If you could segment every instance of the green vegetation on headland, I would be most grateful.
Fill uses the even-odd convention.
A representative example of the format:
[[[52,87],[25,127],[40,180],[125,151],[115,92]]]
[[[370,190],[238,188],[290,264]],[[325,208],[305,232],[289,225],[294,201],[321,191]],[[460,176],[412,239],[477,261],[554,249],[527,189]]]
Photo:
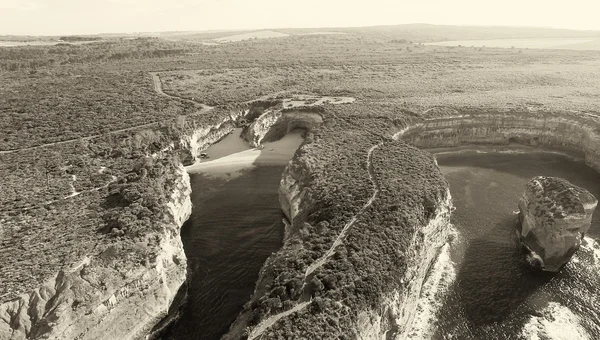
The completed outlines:
[[[353,337],[360,312],[371,309],[377,310],[393,292],[404,289],[405,284],[401,282],[410,258],[409,245],[414,236],[434,215],[445,198],[447,185],[431,156],[402,142],[380,137],[360,127],[336,119],[327,111],[324,127],[314,132],[298,153],[291,166],[308,191],[309,211],[305,211],[289,233],[284,249],[267,260],[255,296],[245,307],[249,326],[256,326],[267,318],[292,308],[302,302],[311,302],[307,307],[276,323],[262,334],[268,338],[288,338],[307,336],[322,338]],[[346,232],[344,239],[331,258],[309,276],[305,275],[307,268],[329,250],[344,227],[358,214],[359,218]],[[367,146],[375,145],[384,143],[372,153],[372,170],[367,169]],[[376,189],[380,191],[373,203],[363,212],[359,212]],[[374,175],[374,185],[369,178],[370,170]],[[362,150],[362,152],[340,151],[344,150]]]
[[[404,271],[407,242],[431,216],[432,210],[445,194],[446,184],[428,155],[390,137],[419,118],[468,111],[570,112],[574,115],[596,111],[600,85],[600,52],[514,50],[432,47],[407,42],[419,40],[397,31],[351,30],[342,35],[302,36],[212,46],[150,38],[99,41],[94,44],[0,48],[0,175],[3,179],[0,194],[0,303],[26,293],[85,256],[123,272],[140,266],[153,267],[158,251],[158,232],[169,218],[166,204],[174,188],[181,137],[218,124],[248,101],[270,95],[281,98],[297,94],[356,97],[356,103],[313,109],[325,118],[321,128],[309,133],[290,168],[310,190],[312,211],[303,211],[307,223],[292,231],[285,248],[268,259],[256,294],[244,309],[251,326],[302,301],[312,301],[308,307],[281,320],[262,334],[274,336],[322,338],[331,333],[353,338],[346,332],[361,312],[379,304],[384,295],[404,288],[398,278]],[[372,197],[374,184],[369,174],[373,174],[380,193],[348,230],[341,246],[304,282],[306,268],[325,255],[342,230]],[[166,96],[155,92],[151,71],[158,72]],[[254,118],[274,102],[258,102],[248,118]],[[372,169],[367,168],[368,149],[383,143],[371,153]],[[214,110],[204,110],[200,103],[216,106]]]

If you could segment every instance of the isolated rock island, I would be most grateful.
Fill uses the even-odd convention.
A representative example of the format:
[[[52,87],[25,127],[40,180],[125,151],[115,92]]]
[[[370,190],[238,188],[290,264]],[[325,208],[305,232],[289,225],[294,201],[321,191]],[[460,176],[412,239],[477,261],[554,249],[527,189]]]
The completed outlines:
[[[546,271],[556,272],[565,264],[566,264],[578,249],[584,236],[590,228],[593,213],[598,203],[597,199],[588,191],[574,185],[563,178],[539,176],[530,180],[526,185],[525,191],[519,202],[519,218],[518,229],[521,242],[530,252],[529,259],[532,264]]]

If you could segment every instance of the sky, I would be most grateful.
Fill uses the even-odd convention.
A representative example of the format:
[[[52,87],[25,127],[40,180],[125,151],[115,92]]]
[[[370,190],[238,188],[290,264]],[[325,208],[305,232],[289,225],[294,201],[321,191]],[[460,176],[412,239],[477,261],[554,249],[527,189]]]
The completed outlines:
[[[115,33],[238,29],[368,26],[419,23],[459,25],[530,26],[594,30],[600,30],[600,0],[431,0],[282,0],[0,0],[0,35],[51,35]]]

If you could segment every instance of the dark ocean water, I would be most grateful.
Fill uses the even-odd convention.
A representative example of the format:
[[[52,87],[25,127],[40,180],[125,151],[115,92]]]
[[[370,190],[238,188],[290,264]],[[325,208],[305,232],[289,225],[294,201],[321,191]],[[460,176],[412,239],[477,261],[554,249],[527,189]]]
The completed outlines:
[[[263,150],[251,150],[239,137],[239,128],[206,151],[210,158],[189,168],[191,181],[193,210],[191,216],[182,228],[181,235],[188,262],[188,297],[177,321],[171,325],[162,338],[179,340],[198,339],[219,339],[229,328],[253,293],[260,270],[268,256],[280,249],[283,243],[284,228],[283,217],[278,196],[279,183],[286,165],[302,141],[302,131],[293,131],[277,142],[266,143]]]
[[[266,166],[245,170],[242,175],[226,182],[199,174],[192,175],[192,200],[194,204],[193,213],[182,229],[182,238],[188,261],[188,267],[190,278],[188,290],[188,301],[184,308],[182,316],[166,339],[219,339],[227,330],[253,292],[259,271],[267,257],[281,247],[284,229],[282,221],[283,215],[279,205],[277,192],[283,166]]]
[[[528,180],[537,175],[557,176],[562,177],[600,197],[600,175],[583,163],[558,154],[530,150],[523,154],[489,152],[485,153],[470,152],[464,153],[437,154],[438,162],[449,183],[456,211],[452,214],[452,222],[460,233],[460,240],[452,251],[452,259],[456,264],[456,277],[437,316],[435,339],[599,339],[600,318],[599,259],[593,250],[580,250],[576,259],[557,274],[544,273],[533,270],[526,264],[515,233],[517,204]],[[600,235],[600,211],[596,211],[588,237],[595,238]]]

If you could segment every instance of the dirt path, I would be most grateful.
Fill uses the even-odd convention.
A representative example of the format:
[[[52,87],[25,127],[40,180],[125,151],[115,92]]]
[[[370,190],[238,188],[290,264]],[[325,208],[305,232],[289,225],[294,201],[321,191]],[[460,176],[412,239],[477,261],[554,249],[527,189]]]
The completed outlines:
[[[381,142],[369,148],[367,155],[367,170],[373,186],[373,192],[370,198],[359,211],[343,228],[332,245],[325,254],[310,265],[305,272],[302,290],[305,291],[298,304],[291,309],[278,314],[273,315],[269,317],[252,329],[248,338],[250,340],[260,337],[267,329],[283,318],[293,313],[301,310],[308,306],[311,302],[310,298],[306,291],[308,282],[312,276],[313,272],[324,265],[330,257],[334,255],[337,247],[343,243],[348,231],[358,220],[377,198],[380,192],[380,187],[374,172],[372,162],[373,152],[385,143]]]
[[[154,90],[160,95],[173,99],[194,104],[195,105],[199,105],[202,109],[198,112],[193,115],[204,113],[208,111],[213,109],[213,107],[208,105],[203,104],[190,99],[178,96],[171,95],[164,92],[162,82],[158,72],[150,72],[152,77],[154,86]]]
[[[277,322],[278,320],[303,309],[309,305],[312,301],[307,301],[298,304],[291,309],[287,311],[281,313],[270,317],[266,319],[253,329],[248,336],[248,340],[252,340],[258,337],[267,329]]]
[[[55,203],[64,200],[73,198],[87,193],[94,192],[107,188],[110,184],[115,182],[119,179],[115,176],[111,176],[111,180],[105,184],[101,186],[79,192],[75,192],[71,194],[58,199],[48,201],[32,206],[15,209],[5,210],[0,210],[0,213],[3,213],[19,211],[28,211],[37,207],[41,205],[47,205]]]
[[[52,146],[71,143],[80,140],[89,140],[100,137],[105,134],[97,134],[83,137],[75,138],[67,140],[49,143],[39,145],[30,147],[0,151],[0,154],[8,154],[18,152],[32,150]],[[156,122],[148,123],[134,126],[127,128],[115,130],[105,133],[106,134],[111,134],[124,132],[146,127],[153,126],[163,121],[158,121]]]
[[[153,126],[171,119],[162,120],[133,126],[121,129],[113,130],[103,134],[98,134],[70,139],[56,142],[48,143],[30,147],[0,151],[0,154],[7,154],[37,149],[47,147],[71,143],[80,140],[89,140],[94,139],[106,134],[113,134],[120,133]],[[188,99],[170,95],[165,93],[162,88],[162,83],[157,72],[151,72],[155,91],[160,95],[168,98],[191,103],[201,106],[201,110],[188,116],[203,114],[213,109],[213,107],[193,101]]]
[[[383,145],[383,142],[373,146],[368,150],[367,157],[367,164],[369,176],[373,186],[373,193],[371,197],[359,211],[344,227],[328,251],[320,258],[315,261],[307,268],[304,279],[306,284],[306,278],[316,270],[324,265],[329,258],[335,254],[335,249],[342,244],[350,227],[352,227],[366,210],[371,206],[379,194],[379,185],[376,180],[372,168],[372,155],[375,150]]]

